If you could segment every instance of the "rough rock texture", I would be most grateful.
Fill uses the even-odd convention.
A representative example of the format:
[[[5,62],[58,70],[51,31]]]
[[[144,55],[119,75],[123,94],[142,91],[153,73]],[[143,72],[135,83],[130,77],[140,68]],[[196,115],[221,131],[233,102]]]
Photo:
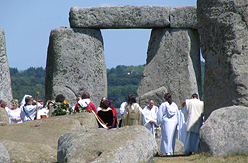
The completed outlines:
[[[163,86],[164,87],[161,87],[155,90],[153,90],[142,95],[141,97],[137,98],[139,100],[137,100],[140,106],[143,108],[147,105],[148,105],[148,104],[151,98],[154,102],[154,106],[155,104],[158,108],[160,105],[160,104],[164,102],[164,94],[167,93],[167,89]]]
[[[0,126],[4,126],[9,124],[9,117],[5,109],[1,107],[0,108]]]
[[[224,156],[237,153],[244,154],[248,154],[248,138],[247,140],[248,132],[248,107],[240,106],[232,106],[228,107],[220,108],[217,110],[213,111],[205,123],[200,129],[200,140],[201,148],[204,152],[208,152],[214,156]]]
[[[10,163],[10,158],[9,154],[7,150],[4,146],[0,140],[0,162],[3,163]]]
[[[11,79],[10,75],[10,71],[7,58],[6,50],[6,46],[4,30],[0,28],[0,84],[0,99],[5,100],[7,100],[8,105],[10,108],[10,101],[13,99],[12,94]]]
[[[58,148],[58,162],[74,162],[78,162],[82,163],[87,162],[100,162],[104,163],[109,162],[152,162],[154,156],[157,152],[157,145],[155,140],[153,136],[150,131],[143,126],[127,126],[119,129],[115,129],[107,130],[103,129],[87,130],[86,131],[78,130],[72,131],[68,133],[63,134],[59,139]]]
[[[169,12],[171,8],[170,6],[162,5],[156,6],[158,5],[150,5],[134,6],[126,5],[124,6],[116,6],[94,7],[72,7],[70,10],[70,18],[69,16],[70,26],[73,28],[131,28],[146,28],[165,27],[169,27],[170,23],[169,18]]]
[[[213,110],[226,106],[239,105],[248,106],[248,54],[248,1],[246,0],[235,1],[231,0],[197,0],[197,10],[199,29],[199,33],[201,37],[201,48],[202,54],[205,59],[204,103],[205,113],[205,118],[207,118]]]
[[[198,29],[197,18],[196,6],[178,6],[171,9],[170,14],[170,27],[173,28],[183,28]]]
[[[80,114],[71,115],[59,116],[32,121],[19,124],[13,124],[5,126],[0,127],[1,129],[0,136],[0,140],[8,151],[10,156],[11,162],[57,162],[57,152],[58,140],[61,135],[65,133],[78,128],[87,129],[91,129],[98,128],[98,125],[93,114],[91,113],[78,113]]]
[[[60,27],[60,28],[51,30],[50,37],[47,59],[46,68],[46,75],[45,96],[46,100],[53,99],[59,94],[63,94],[68,102],[72,105],[74,105],[76,101],[76,97],[81,95],[84,91],[89,92],[92,101],[95,105],[98,104],[102,97],[107,97],[107,79],[105,59],[103,49],[103,42],[100,30],[94,29],[76,29]]]
[[[144,70],[142,78],[138,88],[137,93],[139,97],[148,92],[159,88],[163,86],[172,94],[172,98],[175,103],[180,107],[182,102],[186,99],[191,97],[192,93],[198,93],[198,91],[201,96],[201,82],[200,59],[200,51],[199,38],[197,30],[183,29],[175,29],[162,28],[158,29],[153,29],[149,43],[147,55],[147,64]]]

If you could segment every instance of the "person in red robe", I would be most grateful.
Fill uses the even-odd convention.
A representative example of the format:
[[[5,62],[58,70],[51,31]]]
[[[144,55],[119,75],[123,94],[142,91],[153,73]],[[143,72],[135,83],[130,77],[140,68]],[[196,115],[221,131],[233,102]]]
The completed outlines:
[[[109,106],[112,110],[113,114],[113,122],[112,127],[115,128],[117,127],[117,112],[115,108],[113,106],[113,101],[112,100],[108,100],[109,104]]]
[[[87,111],[88,112],[90,112],[91,108],[97,115],[97,111],[95,106],[90,100],[90,96],[88,92],[83,92],[82,97],[81,95],[82,100],[81,98],[75,106],[75,110],[78,112],[81,110],[79,109],[80,107]]]

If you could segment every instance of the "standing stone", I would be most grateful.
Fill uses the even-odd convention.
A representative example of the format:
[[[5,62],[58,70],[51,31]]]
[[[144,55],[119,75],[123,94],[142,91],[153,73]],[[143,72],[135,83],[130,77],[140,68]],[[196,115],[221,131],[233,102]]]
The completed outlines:
[[[45,92],[46,100],[53,99],[59,94],[63,94],[68,102],[72,105],[76,103],[76,97],[81,95],[84,91],[89,92],[91,100],[95,105],[99,103],[100,99],[107,96],[107,80],[105,59],[103,49],[103,42],[100,30],[96,29],[76,29],[60,27],[62,28],[55,29],[51,30],[46,67],[46,79]]]
[[[144,70],[142,78],[140,84],[138,88],[137,93],[139,97],[148,92],[164,86],[168,92],[172,94],[172,98],[175,103],[180,107],[182,102],[186,100],[184,99],[190,98],[193,93],[198,93],[198,91],[201,96],[201,82],[200,59],[200,51],[199,38],[197,30],[183,29],[171,29],[162,28],[158,29],[153,29],[149,43],[147,55],[147,64]]]
[[[215,110],[222,107],[236,105],[241,105],[248,106],[248,49],[248,1],[246,0],[235,1],[231,0],[197,0],[197,9],[199,29],[199,33],[201,37],[201,46],[202,54],[205,59],[204,103],[205,113],[204,112],[205,119]]]
[[[8,66],[8,61],[6,53],[6,46],[4,30],[0,28],[0,84],[0,99],[5,100],[7,100],[7,102],[10,108],[10,102],[12,99],[13,98],[12,95],[11,81],[9,65]]]
[[[115,29],[122,28],[145,28],[166,27],[170,27],[169,13],[172,7],[165,5],[144,5],[138,6],[126,5],[124,6],[115,6],[93,7],[72,7],[70,10],[70,15],[69,19],[71,28],[111,28]]]
[[[4,126],[9,124],[9,117],[5,109],[1,107],[0,108],[0,126]]]

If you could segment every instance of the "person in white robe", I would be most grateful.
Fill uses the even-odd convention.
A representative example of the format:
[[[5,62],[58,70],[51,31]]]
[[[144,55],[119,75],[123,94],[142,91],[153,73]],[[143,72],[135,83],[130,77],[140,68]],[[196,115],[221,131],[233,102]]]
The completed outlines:
[[[32,105],[33,102],[33,98],[29,96],[28,95],[25,99],[25,103],[23,107],[21,109],[21,118],[23,122],[30,121],[34,120],[37,115],[36,109],[36,105]],[[42,105],[38,103],[37,102],[38,106],[38,110],[42,108]]]
[[[182,108],[181,111],[180,109],[178,113],[179,115],[178,128],[178,132],[177,136],[178,140],[180,140],[185,146],[186,138],[186,132],[187,134],[186,130],[186,126],[185,117],[183,113],[183,107],[184,109],[185,103],[184,101],[182,104]]]
[[[157,123],[157,115],[158,107],[154,105],[154,101],[152,100],[150,100],[148,105],[144,107],[142,111],[143,119],[143,124],[154,136],[155,139],[155,126]]]
[[[127,106],[127,102],[122,102],[120,106],[119,112],[119,116],[121,120],[120,119],[119,126],[118,125],[119,128],[122,127],[122,121],[125,108]]]
[[[193,152],[197,153],[200,152],[199,147],[199,131],[203,121],[204,103],[198,99],[198,95],[197,94],[193,94],[191,98],[192,99],[188,99],[185,101],[186,103],[183,110],[184,114],[187,115],[186,122],[186,127],[187,133],[184,151],[184,154],[189,155]]]
[[[10,124],[17,123],[22,123],[22,120],[20,116],[21,112],[21,109],[18,107],[19,103],[18,105],[18,100],[16,99],[14,99],[10,102],[12,102],[12,109],[11,107],[8,111],[9,121]]]
[[[164,97],[165,98],[165,102],[162,103],[159,107],[157,114],[157,123],[160,124],[161,124],[161,144],[160,149],[161,153],[165,153],[168,155],[173,155],[174,153],[175,143],[176,137],[176,133],[178,122],[178,109],[177,105],[173,102],[172,101],[171,95],[170,93],[166,93]]]

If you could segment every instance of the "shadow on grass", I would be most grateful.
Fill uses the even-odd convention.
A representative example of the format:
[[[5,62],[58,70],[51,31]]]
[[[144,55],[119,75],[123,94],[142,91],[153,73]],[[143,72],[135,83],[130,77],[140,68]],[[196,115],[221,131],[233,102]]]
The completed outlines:
[[[190,155],[178,154],[172,155],[160,154],[156,154],[155,157],[187,157]]]

